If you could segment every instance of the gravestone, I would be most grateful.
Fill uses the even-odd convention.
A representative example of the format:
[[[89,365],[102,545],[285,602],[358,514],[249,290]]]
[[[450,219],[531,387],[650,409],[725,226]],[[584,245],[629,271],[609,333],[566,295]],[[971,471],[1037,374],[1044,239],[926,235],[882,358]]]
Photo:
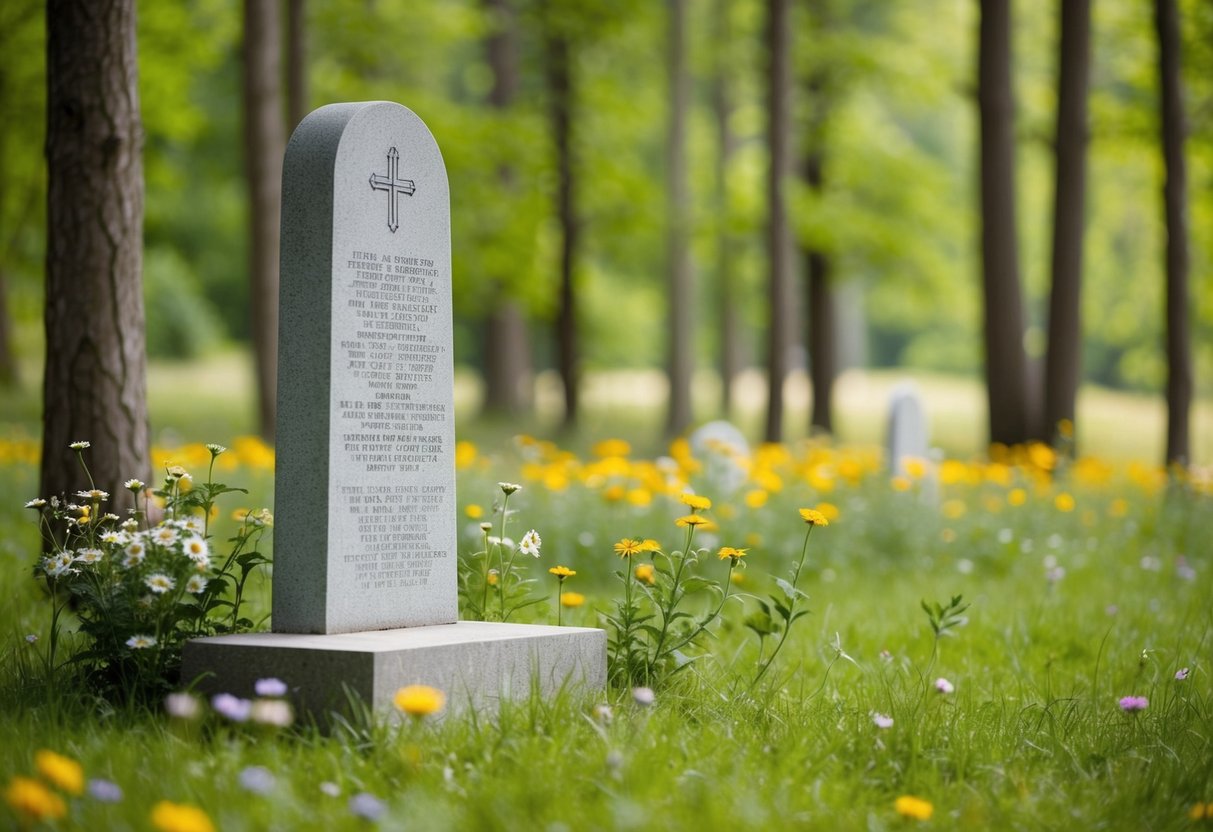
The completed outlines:
[[[906,474],[905,460],[912,459],[927,461],[929,452],[927,419],[915,387],[906,381],[895,386],[890,395],[887,441],[887,463],[892,474],[897,476]]]
[[[597,689],[605,684],[605,632],[586,628],[458,622],[453,389],[453,348],[449,190],[443,158],[428,128],[411,110],[387,101],[323,106],[303,120],[290,140],[283,165],[283,190],[272,632],[195,639],[185,649],[183,676],[188,680],[202,675],[201,689],[245,695],[256,679],[274,675],[290,684],[300,707],[319,715],[343,702],[343,685],[381,709],[401,685],[426,684],[445,690],[454,705],[490,706],[498,697],[556,689],[570,682]]]

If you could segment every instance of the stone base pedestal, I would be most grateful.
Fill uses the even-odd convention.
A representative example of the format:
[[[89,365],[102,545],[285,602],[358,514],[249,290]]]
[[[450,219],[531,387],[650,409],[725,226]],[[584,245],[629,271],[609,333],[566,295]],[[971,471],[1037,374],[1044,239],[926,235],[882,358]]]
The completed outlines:
[[[398,689],[409,684],[426,684],[446,693],[448,710],[494,710],[501,699],[526,697],[533,691],[548,696],[564,686],[591,691],[606,687],[606,633],[600,629],[478,622],[459,623],[331,635],[252,633],[198,639],[185,644],[183,662],[183,685],[198,680],[195,689],[204,694],[228,693],[250,699],[256,679],[278,677],[290,687],[289,699],[302,715],[311,714],[319,724],[327,724],[329,711],[347,711],[346,687],[378,712],[396,713],[391,700]]]

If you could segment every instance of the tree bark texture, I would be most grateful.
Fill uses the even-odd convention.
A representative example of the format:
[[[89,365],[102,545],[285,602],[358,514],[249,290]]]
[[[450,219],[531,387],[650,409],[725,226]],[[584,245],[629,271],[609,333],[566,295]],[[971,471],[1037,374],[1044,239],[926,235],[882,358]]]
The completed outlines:
[[[1160,109],[1161,140],[1165,166],[1164,200],[1167,237],[1166,250],[1166,340],[1168,371],[1166,395],[1168,408],[1166,454],[1167,464],[1187,465],[1190,460],[1190,434],[1189,423],[1193,381],[1187,301],[1189,262],[1187,222],[1186,171],[1184,148],[1186,130],[1181,78],[1181,48],[1179,14],[1175,0],[1155,0],[1155,21],[1159,45]]]
[[[721,411],[726,419],[730,415],[733,393],[733,381],[741,370],[738,317],[733,283],[736,278],[733,252],[737,244],[729,231],[728,170],[739,143],[731,126],[732,106],[728,76],[734,70],[728,60],[730,35],[728,23],[730,0],[715,0],[713,5],[715,53],[711,96],[717,136],[715,208],[716,222],[716,304],[719,333],[719,370],[721,385]]]
[[[533,373],[527,321],[521,306],[501,291],[496,291],[497,298],[488,313],[483,332],[484,337],[485,409],[490,412],[514,415],[528,411],[532,404]],[[483,0],[490,19],[491,30],[486,42],[487,59],[493,74],[493,84],[489,93],[489,103],[495,110],[505,111],[513,104],[519,84],[518,32],[514,11],[509,0]],[[504,164],[497,172],[502,192],[508,194],[513,186],[513,171]],[[496,285],[501,275],[489,275]]]
[[[46,270],[44,412],[40,494],[48,498],[88,487],[75,455],[67,447],[74,441],[89,441],[93,447],[84,453],[97,487],[112,495],[106,509],[120,511],[133,505],[123,482],[132,477],[150,481],[144,304],[141,279],[143,206],[143,132],[138,98],[135,0],[50,0],[47,6],[47,122],[48,204]]]
[[[788,374],[796,311],[793,282],[793,245],[785,187],[793,173],[791,131],[792,125],[791,0],[768,0],[766,39],[769,58],[768,79],[768,143],[769,147],[767,248],[769,257],[768,404],[765,433],[766,442],[779,442],[783,437],[784,382]]]
[[[278,3],[271,0],[244,0],[243,83],[245,167],[249,201],[249,233],[252,333],[256,375],[259,428],[263,437],[272,441],[276,421],[278,301],[282,158],[285,144],[280,73],[281,36]]]
[[[986,376],[991,442],[1011,445],[1026,442],[1034,433],[1030,413],[1026,355],[1023,340],[1025,330],[1019,275],[1015,205],[1015,145],[1011,63],[1010,0],[981,0],[979,47],[979,99],[981,145],[981,204]]]
[[[569,428],[576,424],[579,404],[579,340],[574,280],[574,274],[579,237],[579,226],[576,214],[572,137],[572,120],[574,104],[574,90],[567,36],[563,32],[549,31],[546,37],[546,49],[550,115],[556,154],[557,182],[556,202],[558,221],[562,231],[559,269],[560,281],[556,327],[557,331],[558,364],[564,390],[564,427]]]
[[[669,383],[669,395],[666,430],[668,436],[682,434],[692,423],[692,398],[694,297],[692,267],[689,243],[690,205],[686,165],[686,120],[690,97],[690,82],[686,57],[686,0],[667,0],[667,65],[669,118],[666,137],[666,154],[667,226],[666,230],[668,327],[667,336],[667,375]]]
[[[814,246],[806,246],[804,255],[808,268],[808,353],[812,400],[809,434],[832,434],[832,393],[838,370],[838,341],[836,327],[835,299],[831,284],[831,259],[827,253]],[[810,189],[820,198],[825,187],[826,138],[831,102],[829,98],[831,91],[825,69],[818,69],[810,78],[807,85],[809,114],[807,152],[804,162],[805,178]],[[816,4],[815,10],[823,31],[826,27],[824,4]]]
[[[1085,222],[1085,197],[1090,24],[1090,0],[1070,0],[1060,4],[1059,74],[1055,147],[1056,159],[1054,216],[1045,390],[1045,427],[1056,445],[1061,438],[1057,427],[1064,420],[1074,422],[1077,390],[1080,382],[1082,333],[1080,296],[1081,292]],[[1073,443],[1062,443],[1072,451]]]
[[[306,4],[305,0],[288,0],[287,88],[288,134],[292,132],[309,112],[309,89],[307,71]]]

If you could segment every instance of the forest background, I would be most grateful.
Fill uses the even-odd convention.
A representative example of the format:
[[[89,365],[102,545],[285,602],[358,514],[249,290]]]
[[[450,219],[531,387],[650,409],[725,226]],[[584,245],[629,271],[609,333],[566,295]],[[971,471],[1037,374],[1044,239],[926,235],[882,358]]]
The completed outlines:
[[[579,371],[666,367],[674,309],[690,312],[685,352],[703,375],[732,380],[740,369],[765,365],[770,311],[765,180],[769,168],[766,4],[753,0],[689,2],[679,25],[685,64],[685,123],[672,128],[678,90],[670,81],[673,38],[668,4],[636,0],[518,4],[510,18],[510,78],[493,52],[504,3],[463,0],[426,4],[294,0],[273,49],[281,52],[283,122],[331,101],[383,99],[402,101],[424,117],[442,147],[452,181],[456,361],[486,379],[486,406],[512,413],[529,408],[532,372],[559,367],[570,351],[562,340],[561,259],[568,235],[560,199],[566,175],[575,181],[574,222],[579,244],[571,270]],[[838,367],[896,367],[977,376],[983,365],[977,87],[977,2],[896,3],[815,1],[792,5],[793,155],[799,178],[790,186],[789,215],[797,249],[791,370],[807,366],[808,272],[813,255],[828,258]],[[251,315],[250,216],[241,103],[245,17],[233,0],[138,5],[139,81],[145,143],[146,206],[144,272],[148,349],[152,359],[195,359],[251,343],[260,325]],[[1086,222],[1082,278],[1082,379],[1090,384],[1159,394],[1165,384],[1163,159],[1159,141],[1157,47],[1149,2],[1102,0],[1092,5]],[[44,348],[46,20],[40,1],[9,0],[0,13],[0,371],[28,388],[37,385]],[[1018,239],[1024,293],[1027,355],[1038,364],[1045,351],[1049,292],[1058,53],[1058,4],[1037,0],[1015,4],[1012,25]],[[1186,0],[1180,4],[1188,137],[1191,331],[1197,398],[1209,398],[1213,363],[1213,6]],[[670,130],[684,130],[686,218],[671,210]],[[562,171],[556,45],[564,49],[570,170]],[[676,291],[668,278],[674,233],[685,233],[688,283]],[[287,41],[303,48],[303,73],[291,80]]]

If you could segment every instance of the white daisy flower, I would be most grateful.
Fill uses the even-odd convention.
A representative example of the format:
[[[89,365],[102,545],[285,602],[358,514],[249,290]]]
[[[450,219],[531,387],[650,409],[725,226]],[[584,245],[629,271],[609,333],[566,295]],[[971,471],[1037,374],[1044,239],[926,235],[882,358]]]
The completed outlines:
[[[86,548],[78,550],[74,559],[77,563],[94,564],[100,562],[104,556],[104,552],[100,549],[92,548]]]
[[[196,562],[201,562],[209,560],[209,548],[205,539],[197,535],[193,535],[185,540],[183,546],[183,552],[187,557]]]
[[[27,502],[24,507],[27,508],[31,508],[35,509],[43,507],[47,504],[45,499],[40,498],[36,498]]]
[[[159,545],[167,547],[173,545],[177,540],[179,536],[178,530],[166,524],[155,529],[152,535],[153,541]]]
[[[91,447],[91,443],[88,441],[75,441],[70,444],[69,448],[76,451],[87,449]]]
[[[531,555],[536,558],[540,557],[540,549],[542,541],[536,530],[532,529],[522,537],[519,547],[519,551],[524,554]]]
[[[155,646],[157,642],[154,637],[147,635],[134,635],[125,642],[127,646],[133,649],[145,649]]]
[[[189,578],[185,586],[186,593],[197,594],[203,592],[207,585],[208,581],[200,575],[195,574]]]
[[[100,537],[101,542],[110,545],[125,547],[130,541],[129,535],[122,531],[109,530],[102,533]]]
[[[162,573],[154,573],[145,579],[145,583],[152,592],[158,594],[162,594],[172,590],[175,586],[175,582],[173,578]]]

